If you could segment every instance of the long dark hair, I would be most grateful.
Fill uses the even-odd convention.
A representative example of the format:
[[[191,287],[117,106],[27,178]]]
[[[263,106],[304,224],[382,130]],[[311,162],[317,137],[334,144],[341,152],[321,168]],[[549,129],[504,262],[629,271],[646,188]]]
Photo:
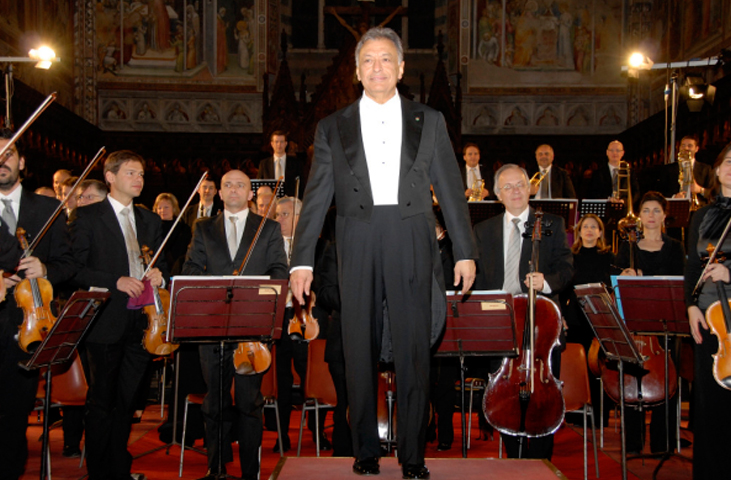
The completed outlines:
[[[713,165],[713,173],[714,173],[711,185],[711,199],[715,199],[721,191],[721,185],[719,181],[717,176],[716,171],[720,166],[731,149],[731,143],[728,143],[719,154],[716,159]]]

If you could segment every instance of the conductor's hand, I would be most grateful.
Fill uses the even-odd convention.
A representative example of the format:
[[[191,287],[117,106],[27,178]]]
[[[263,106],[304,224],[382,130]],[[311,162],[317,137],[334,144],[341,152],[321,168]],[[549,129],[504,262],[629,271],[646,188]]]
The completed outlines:
[[[299,269],[292,272],[290,276],[290,288],[293,295],[301,305],[305,305],[304,295],[310,295],[310,287],[313,280],[313,272],[308,269]]]
[[[137,298],[144,290],[144,284],[139,280],[135,278],[126,276],[121,276],[117,281],[116,285],[118,290],[128,295],[133,298]]]
[[[697,306],[693,305],[693,306],[688,307],[688,317],[692,335],[694,339],[697,344],[702,344],[702,338],[700,328],[707,330],[709,329],[702,312]]]
[[[468,259],[456,262],[454,269],[454,287],[458,286],[462,281],[462,286],[461,293],[463,294],[471,289],[476,276],[476,266],[474,260]]]

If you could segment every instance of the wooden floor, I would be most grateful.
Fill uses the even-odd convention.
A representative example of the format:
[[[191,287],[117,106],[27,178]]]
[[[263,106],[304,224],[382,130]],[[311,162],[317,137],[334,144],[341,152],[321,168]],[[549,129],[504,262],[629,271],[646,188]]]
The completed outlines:
[[[427,445],[426,456],[432,479],[447,479],[494,478],[491,472],[508,470],[499,476],[510,480],[539,479],[543,477],[522,475],[534,468],[544,469],[541,463],[535,467],[526,463],[492,460],[498,457],[498,440],[481,440],[477,438],[477,422],[475,413],[471,444],[467,460],[462,459],[460,421],[455,415],[456,438],[452,449],[438,453],[435,442]],[[330,458],[331,452],[324,452],[321,459],[315,459],[315,448],[310,435],[306,435],[302,447],[302,458],[287,460],[278,479],[285,480],[291,478],[288,468],[294,468],[298,479],[315,478],[301,476],[309,469],[318,472],[316,477],[331,480],[343,478],[358,479],[352,472],[352,458]],[[556,434],[552,463],[565,478],[578,480],[583,478],[583,446],[581,427],[563,425]],[[172,480],[178,478],[180,447],[172,446],[168,451],[164,448],[136,459],[133,464],[133,472],[144,472],[150,480]],[[159,405],[151,405],[146,410],[141,423],[134,425],[129,448],[135,456],[163,446],[158,437],[157,427],[162,423]],[[86,473],[85,467],[79,468],[79,458],[69,459],[62,457],[63,442],[61,428],[55,428],[51,433],[52,479],[57,480],[74,480],[83,478]],[[604,448],[599,452],[600,480],[618,480],[622,478],[619,450],[619,434],[610,426],[605,432]],[[27,435],[30,453],[26,472],[22,480],[39,479],[41,443],[39,439],[42,429],[34,415]],[[271,451],[277,437],[275,432],[265,431],[262,446],[261,479],[272,478],[281,457]],[[657,476],[658,480],[692,480],[691,463],[674,457],[666,463]],[[203,455],[186,450],[183,479],[195,479],[204,476],[208,463]],[[628,461],[629,480],[651,480],[653,471],[658,463],[657,459],[634,459]],[[383,473],[377,478],[384,480],[401,477],[395,458],[382,459]],[[300,416],[297,410],[293,414],[289,432],[294,446],[288,455],[295,455]],[[594,479],[594,462],[589,442],[589,478]],[[237,462],[228,466],[228,474],[241,475]],[[682,437],[692,441],[692,434],[683,430]],[[692,456],[692,447],[681,451],[685,455]],[[202,440],[195,445],[202,448]],[[562,478],[553,473],[551,478]]]

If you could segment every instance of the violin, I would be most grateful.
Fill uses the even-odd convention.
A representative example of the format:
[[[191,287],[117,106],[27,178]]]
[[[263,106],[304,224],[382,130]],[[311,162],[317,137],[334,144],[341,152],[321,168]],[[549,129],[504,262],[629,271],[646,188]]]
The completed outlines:
[[[167,341],[168,323],[169,316],[170,296],[169,292],[165,289],[157,287],[151,287],[152,290],[154,303],[143,308],[144,311],[148,318],[148,328],[145,330],[142,342],[145,349],[151,354],[162,356],[168,355],[176,350],[180,346]],[[146,244],[141,247],[143,262],[146,269],[151,263],[151,251]]]
[[[715,302],[706,310],[705,315],[706,322],[712,334],[716,336],[718,340],[718,348],[717,353],[713,355],[714,360],[713,369],[713,374],[714,378],[719,385],[727,390],[731,390],[731,310],[724,286],[720,280],[716,285],[719,300]],[[721,262],[725,260],[725,256],[721,257],[718,253],[717,260]],[[714,250],[710,243],[707,249]]]
[[[19,328],[17,338],[20,348],[27,353],[34,353],[43,341],[54,324],[56,319],[50,308],[50,303],[53,299],[53,289],[51,283],[46,278],[36,278],[30,279],[26,278],[17,284],[14,291],[14,296],[17,304],[23,311],[24,319]],[[16,231],[16,235],[24,252],[24,257],[30,256],[30,250],[26,236],[26,231],[20,227]]]
[[[558,306],[548,298],[537,295],[531,279],[528,294],[513,295],[517,335],[522,337],[522,345],[516,358],[504,358],[499,370],[490,376],[483,401],[483,411],[489,424],[502,433],[524,437],[539,437],[551,434],[559,428],[564,417],[565,407],[560,383],[551,372],[551,351],[558,346],[562,323]],[[541,222],[543,213],[537,210],[532,236],[532,250],[531,273],[538,271],[538,254],[542,231]]]
[[[288,329],[288,333],[291,339],[295,341],[310,341],[318,337],[320,330],[318,321],[314,316],[312,312],[315,305],[315,293],[313,292],[306,298],[306,306],[301,306],[297,300],[293,298],[294,317],[289,322]]]

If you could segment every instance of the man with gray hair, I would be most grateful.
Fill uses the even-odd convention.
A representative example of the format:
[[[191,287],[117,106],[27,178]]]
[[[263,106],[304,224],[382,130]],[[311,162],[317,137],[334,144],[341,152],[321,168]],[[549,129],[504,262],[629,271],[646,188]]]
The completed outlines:
[[[377,428],[377,362],[382,359],[395,362],[398,416],[397,421],[399,458],[404,478],[430,478],[424,459],[428,411],[430,348],[440,335],[446,320],[445,286],[437,240],[430,185],[434,187],[452,239],[455,261],[455,287],[462,282],[462,291],[470,290],[475,274],[476,246],[470,230],[470,220],[458,166],[442,113],[400,97],[395,86],[404,74],[403,48],[399,37],[392,29],[376,27],[363,34],[355,50],[357,77],[365,88],[361,99],[319,122],[315,137],[315,152],[292,256],[290,281],[293,294],[302,304],[310,292],[317,240],[334,195],[337,210],[337,249],[342,315],[342,331],[355,462],[352,470],[359,475],[378,475],[381,452]]]

